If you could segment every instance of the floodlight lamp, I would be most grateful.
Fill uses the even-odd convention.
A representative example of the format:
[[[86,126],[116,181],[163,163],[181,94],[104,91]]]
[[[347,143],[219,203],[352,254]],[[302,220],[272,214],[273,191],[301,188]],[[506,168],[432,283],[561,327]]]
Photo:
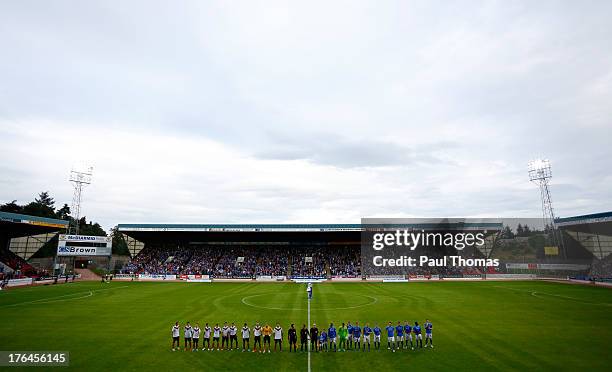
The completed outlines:
[[[530,170],[534,170],[535,171],[545,169],[550,167],[550,163],[549,160],[545,159],[536,159],[531,161],[530,161],[528,165]]]
[[[528,162],[528,171],[531,181],[547,179],[552,177],[551,167],[548,159],[536,159]]]

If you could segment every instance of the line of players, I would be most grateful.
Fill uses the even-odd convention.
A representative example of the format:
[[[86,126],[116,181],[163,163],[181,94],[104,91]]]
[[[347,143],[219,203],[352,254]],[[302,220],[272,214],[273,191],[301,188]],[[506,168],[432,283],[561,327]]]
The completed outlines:
[[[376,323],[373,329],[367,322],[362,328],[357,321],[354,325],[349,322],[336,328],[332,322],[327,329],[319,330],[315,322],[309,331],[304,323],[299,332],[300,344],[300,351],[309,351],[308,343],[310,340],[310,351],[339,351],[353,350],[370,351],[372,343],[375,350],[380,350],[381,344],[381,335],[386,331],[387,339],[387,349],[393,351],[407,349],[423,348],[422,328],[417,321],[412,325],[406,321],[393,326],[390,321],[383,331]],[[196,351],[201,350],[206,351],[235,350],[239,349],[238,339],[237,335],[239,331],[234,322],[229,325],[226,321],[221,328],[218,323],[211,328],[207,322],[202,330],[197,323],[193,327],[188,321],[183,329],[184,343],[184,350]],[[251,352],[250,338],[253,332],[253,352],[271,353],[271,338],[274,337],[274,351],[282,351],[283,341],[283,329],[278,322],[273,329],[267,322],[263,327],[258,321],[252,329],[245,323],[240,331],[242,336],[242,351]],[[298,331],[292,323],[287,332],[287,336],[289,343],[289,352],[297,352]],[[172,327],[172,351],[180,350],[180,325],[177,321]],[[433,348],[432,323],[427,319],[423,326],[425,333],[425,348],[429,347]]]

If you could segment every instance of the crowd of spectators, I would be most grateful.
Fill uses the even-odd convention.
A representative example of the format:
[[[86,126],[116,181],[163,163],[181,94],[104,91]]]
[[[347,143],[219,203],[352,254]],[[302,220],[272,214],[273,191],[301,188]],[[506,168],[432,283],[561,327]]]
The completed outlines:
[[[288,262],[288,256],[285,249],[277,247],[270,247],[268,248],[255,248],[256,262],[254,263],[255,275],[278,276],[282,276],[287,275],[289,263]]]
[[[605,258],[600,260],[596,260],[592,263],[590,272],[589,274],[590,278],[596,279],[612,279],[612,255],[609,255]]]
[[[360,276],[358,250],[334,249],[326,246],[316,247],[301,246],[297,247],[271,246],[227,245],[229,246],[205,245],[173,248],[151,247],[145,247],[141,252],[122,268],[121,273],[128,274],[196,274],[211,275],[215,277],[236,278],[246,278],[260,276],[319,276],[335,275],[342,276]]]
[[[214,270],[214,264],[218,259],[220,253],[212,250],[200,249],[193,249],[190,256],[189,260],[184,263],[180,273],[185,274],[202,274],[211,275]]]
[[[218,248],[223,252],[218,257],[212,274],[216,277],[230,277],[245,278],[252,277],[255,267],[256,258],[253,250],[248,247],[242,246]],[[214,250],[214,248],[209,248],[209,250]]]
[[[160,247],[147,247],[129,262],[125,266],[122,270],[122,273],[149,274],[182,274],[190,261],[192,255],[195,251],[184,248],[167,249]]]
[[[258,276],[282,276],[301,277],[306,276],[347,277],[358,277],[362,275],[360,248],[358,245],[299,245],[236,245],[204,245],[168,248],[158,247],[146,247],[120,271],[126,274],[199,274],[227,278],[254,278]],[[441,275],[446,277],[503,273],[508,272],[502,264],[498,268],[445,266],[437,267],[424,266],[387,268],[380,274],[389,275]],[[589,275],[598,278],[610,278],[612,273],[612,258],[594,261]],[[547,276],[560,274],[547,271]]]
[[[360,269],[361,264],[360,251],[360,246],[344,246],[344,247],[337,249],[332,252],[327,252],[327,260],[329,264],[330,272],[331,276],[356,277],[362,273]]]
[[[291,258],[291,276],[327,276],[326,267],[327,262],[325,261],[324,248],[330,249],[327,247],[311,247],[307,248],[294,248],[290,250]]]

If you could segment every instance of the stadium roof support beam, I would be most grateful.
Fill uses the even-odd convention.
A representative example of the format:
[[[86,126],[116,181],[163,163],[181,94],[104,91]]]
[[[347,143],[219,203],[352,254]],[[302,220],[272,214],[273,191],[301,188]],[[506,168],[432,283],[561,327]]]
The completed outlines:
[[[128,248],[128,250],[130,253],[131,257],[135,257],[144,247],[146,245],[142,242],[137,240],[126,234],[122,233],[123,236]]]
[[[592,253],[596,258],[603,259],[611,254],[612,254],[612,236],[609,236],[593,233],[577,231],[567,231],[567,233],[586,249]]]
[[[498,234],[489,234],[491,235],[486,235],[484,239],[484,243],[482,246],[476,245],[477,249],[486,257],[484,258],[489,258],[492,251],[496,243],[498,238]]]

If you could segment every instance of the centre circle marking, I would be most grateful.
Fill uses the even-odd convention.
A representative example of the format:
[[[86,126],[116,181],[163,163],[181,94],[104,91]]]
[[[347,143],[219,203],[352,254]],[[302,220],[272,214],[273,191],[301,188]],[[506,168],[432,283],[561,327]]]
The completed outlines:
[[[273,307],[257,305],[249,302],[247,300],[252,298],[264,296],[271,294],[272,293],[265,293],[259,294],[246,296],[241,299],[241,302],[245,305],[257,308],[260,308],[270,310],[306,310],[306,308],[293,308]],[[351,309],[363,307],[373,305],[378,302],[378,298],[372,296],[359,294],[358,296],[363,297],[370,299],[370,302],[363,304],[352,306],[339,307],[325,308],[311,308],[311,310],[334,310]]]

